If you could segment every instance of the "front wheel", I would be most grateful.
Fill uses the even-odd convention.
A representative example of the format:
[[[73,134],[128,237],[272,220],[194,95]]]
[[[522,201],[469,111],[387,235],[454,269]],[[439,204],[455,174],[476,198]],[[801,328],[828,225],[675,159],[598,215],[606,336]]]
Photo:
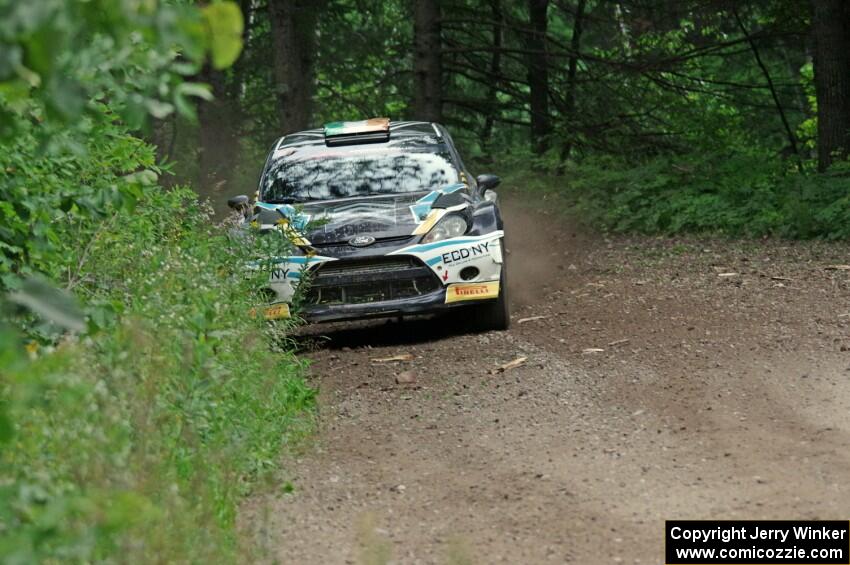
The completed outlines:
[[[503,331],[509,329],[510,323],[510,313],[506,275],[506,266],[503,261],[500,277],[499,294],[497,300],[488,300],[487,302],[474,306],[474,318],[476,327],[481,331]]]

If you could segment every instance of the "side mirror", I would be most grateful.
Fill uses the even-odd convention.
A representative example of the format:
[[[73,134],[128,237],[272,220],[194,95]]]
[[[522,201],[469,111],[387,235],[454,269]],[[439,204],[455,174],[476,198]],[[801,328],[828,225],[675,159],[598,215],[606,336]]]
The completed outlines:
[[[491,174],[483,174],[476,177],[476,179],[480,192],[483,193],[489,190],[495,189],[501,182],[501,180],[499,176]]]
[[[244,211],[248,207],[250,200],[248,196],[244,195],[239,195],[228,199],[227,203],[230,208],[240,211]]]

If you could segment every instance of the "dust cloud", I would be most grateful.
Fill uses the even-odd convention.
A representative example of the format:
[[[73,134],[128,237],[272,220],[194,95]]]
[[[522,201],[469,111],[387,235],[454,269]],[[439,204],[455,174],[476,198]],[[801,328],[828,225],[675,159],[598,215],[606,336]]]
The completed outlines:
[[[578,259],[584,237],[575,229],[563,230],[563,219],[550,212],[551,217],[538,211],[533,211],[526,207],[516,197],[502,200],[501,209],[505,225],[507,257],[508,289],[512,308],[517,309],[541,302],[556,287],[569,276],[571,264]]]

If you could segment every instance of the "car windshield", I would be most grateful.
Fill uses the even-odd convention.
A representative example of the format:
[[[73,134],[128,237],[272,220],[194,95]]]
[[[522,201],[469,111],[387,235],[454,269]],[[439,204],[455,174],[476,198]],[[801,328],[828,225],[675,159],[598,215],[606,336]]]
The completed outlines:
[[[293,202],[427,191],[435,190],[445,185],[458,182],[458,175],[446,144],[423,144],[415,147],[385,147],[377,148],[373,146],[333,148],[317,147],[307,149],[280,151],[267,170],[261,183],[262,199],[267,202]]]

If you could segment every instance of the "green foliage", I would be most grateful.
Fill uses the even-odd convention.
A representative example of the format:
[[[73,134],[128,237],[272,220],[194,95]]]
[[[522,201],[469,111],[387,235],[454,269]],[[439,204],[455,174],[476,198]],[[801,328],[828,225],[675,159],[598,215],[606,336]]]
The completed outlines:
[[[824,175],[815,174],[814,154],[817,125],[812,63],[791,38],[809,28],[808,7],[796,10],[793,1],[742,6],[736,11],[692,4],[660,11],[635,7],[617,17],[619,41],[607,41],[595,34],[603,23],[589,22],[583,40],[585,51],[594,54],[577,67],[580,79],[575,116],[560,116],[557,103],[553,120],[567,119],[567,126],[553,135],[554,148],[548,154],[511,159],[524,172],[532,163],[535,173],[509,172],[508,176],[570,209],[574,216],[604,229],[618,232],[719,234],[741,236],[850,238],[847,163],[838,165]],[[572,152],[567,163],[557,145],[570,144]],[[569,28],[571,20],[554,18],[554,27]],[[611,70],[611,62],[623,60],[627,68]],[[783,115],[794,137],[793,141],[782,123]],[[742,34],[754,37],[752,46]],[[547,177],[546,171],[563,173]],[[599,5],[590,7],[598,16]],[[609,79],[618,83],[605,88]],[[494,145],[499,152],[510,148]],[[588,129],[586,123],[600,124]]]
[[[210,98],[208,88],[190,81],[209,51],[213,67],[225,67],[239,55],[242,27],[241,13],[232,2],[218,2],[199,8],[190,3],[101,0],[86,2],[0,0],[0,290],[9,290],[0,325],[0,562],[236,562],[235,514],[238,501],[262,475],[274,468],[280,446],[307,430],[314,392],[302,382],[303,364],[288,352],[272,353],[264,321],[250,313],[260,301],[255,293],[265,272],[248,278],[242,266],[252,258],[244,241],[233,241],[211,222],[211,214],[187,188],[167,192],[156,185],[161,170],[155,163],[155,148],[130,133],[149,117],[162,118],[176,111],[187,119],[194,115],[194,98]],[[82,310],[56,287],[72,290],[82,301]]]
[[[850,239],[850,175],[847,168],[836,167],[828,174],[805,174],[788,171],[779,159],[769,160],[757,151],[749,153],[720,153],[695,156],[665,156],[636,163],[629,163],[612,158],[589,159],[569,166],[561,177],[532,172],[508,172],[506,184],[517,187],[531,197],[541,197],[557,202],[560,207],[590,225],[615,232],[720,234],[732,236],[774,236],[794,238]]]
[[[79,125],[77,132],[51,128],[49,147],[42,148],[34,127],[21,128],[16,137],[0,146],[0,226],[0,288],[12,284],[11,275],[38,272],[48,273],[57,278],[67,278],[70,266],[65,249],[67,243],[61,239],[60,234],[87,225],[90,220],[104,217],[108,210],[119,208],[131,209],[145,187],[151,185],[159,171],[154,165],[154,149],[117,124],[108,107],[98,104],[99,118],[85,117]]]
[[[41,277],[31,277],[20,282],[19,288],[8,294],[8,301],[29,311],[44,322],[52,325],[57,330],[68,330],[76,332],[81,332],[86,329],[84,314],[74,299],[72,295],[57,288]]]
[[[59,254],[58,226],[103,216],[107,209],[133,206],[143,187],[153,184],[159,171],[154,165],[154,149],[127,132],[142,126],[147,117],[162,118],[177,110],[184,116],[194,116],[194,99],[211,97],[205,85],[186,81],[186,77],[196,74],[208,51],[219,68],[233,62],[241,48],[242,14],[233,2],[219,2],[200,8],[185,3],[129,2],[122,0],[95,0],[87,2],[0,0],[0,142],[0,289],[14,284],[12,274],[47,272],[58,277],[60,268],[68,267]]]
[[[818,111],[811,54],[804,39],[811,32],[811,5],[799,0],[785,0],[721,5],[696,1],[626,3],[569,0],[549,3],[546,32],[548,153],[530,156],[530,75],[540,54],[529,49],[531,25],[527,3],[483,0],[447,0],[440,3],[442,116],[467,160],[483,173],[495,163],[504,170],[513,155],[521,169],[569,171],[574,188],[559,196],[591,214],[597,224],[621,231],[687,231],[838,237],[846,232],[840,222],[845,181],[840,171],[818,178],[814,177]],[[413,118],[414,10],[408,0],[340,0],[304,4],[316,18],[315,51],[298,55],[311,63],[316,78],[312,99],[314,123],[387,115],[394,119]],[[246,49],[235,69],[220,76],[233,115],[234,163],[220,177],[230,194],[251,193],[270,143],[285,132],[279,131],[278,88],[270,62],[275,55],[268,11],[254,10],[246,39]],[[181,123],[176,158],[184,179],[192,175],[198,144],[198,133]],[[202,135],[201,146],[221,144],[214,127],[223,121],[215,114],[210,119],[212,135]]]
[[[383,116],[400,119],[406,116],[412,95],[409,69],[412,64],[410,45],[412,38],[412,16],[409,3],[396,1],[337,0],[328,4],[319,20],[317,33],[321,39],[317,46],[316,60],[317,80],[315,125],[340,120],[354,120]]]
[[[80,271],[76,275],[78,294],[86,298],[90,332],[86,336],[40,347],[33,342],[25,349],[8,327],[0,328],[0,440],[5,442],[0,453],[0,559],[3,563],[56,561],[190,562],[236,562],[237,548],[234,523],[237,502],[260,476],[274,468],[280,446],[306,430],[314,393],[301,380],[302,365],[289,353],[270,353],[263,321],[248,315],[256,303],[257,279],[246,277],[241,267],[248,256],[242,242],[223,236],[191,191],[149,189],[142,192],[135,210],[115,209],[104,223],[93,223],[87,231],[68,225],[63,237],[78,229],[76,239],[64,248]]]
[[[202,10],[203,21],[207,30],[206,36],[209,47],[213,67],[217,69],[223,69],[232,65],[238,57],[242,49],[242,36],[244,25],[241,9],[234,2],[218,2],[205,6]]]
[[[73,125],[86,113],[100,114],[90,103],[95,100],[105,101],[132,128],[139,128],[148,114],[161,119],[176,109],[189,114],[194,113],[187,97],[208,95],[206,89],[184,79],[196,74],[207,52],[211,53],[214,66],[221,68],[233,62],[241,49],[242,14],[233,2],[218,2],[202,9],[180,2],[129,2],[125,0],[93,0],[85,2],[70,2],[63,0],[0,0],[0,138],[11,136],[29,120],[50,121]]]

